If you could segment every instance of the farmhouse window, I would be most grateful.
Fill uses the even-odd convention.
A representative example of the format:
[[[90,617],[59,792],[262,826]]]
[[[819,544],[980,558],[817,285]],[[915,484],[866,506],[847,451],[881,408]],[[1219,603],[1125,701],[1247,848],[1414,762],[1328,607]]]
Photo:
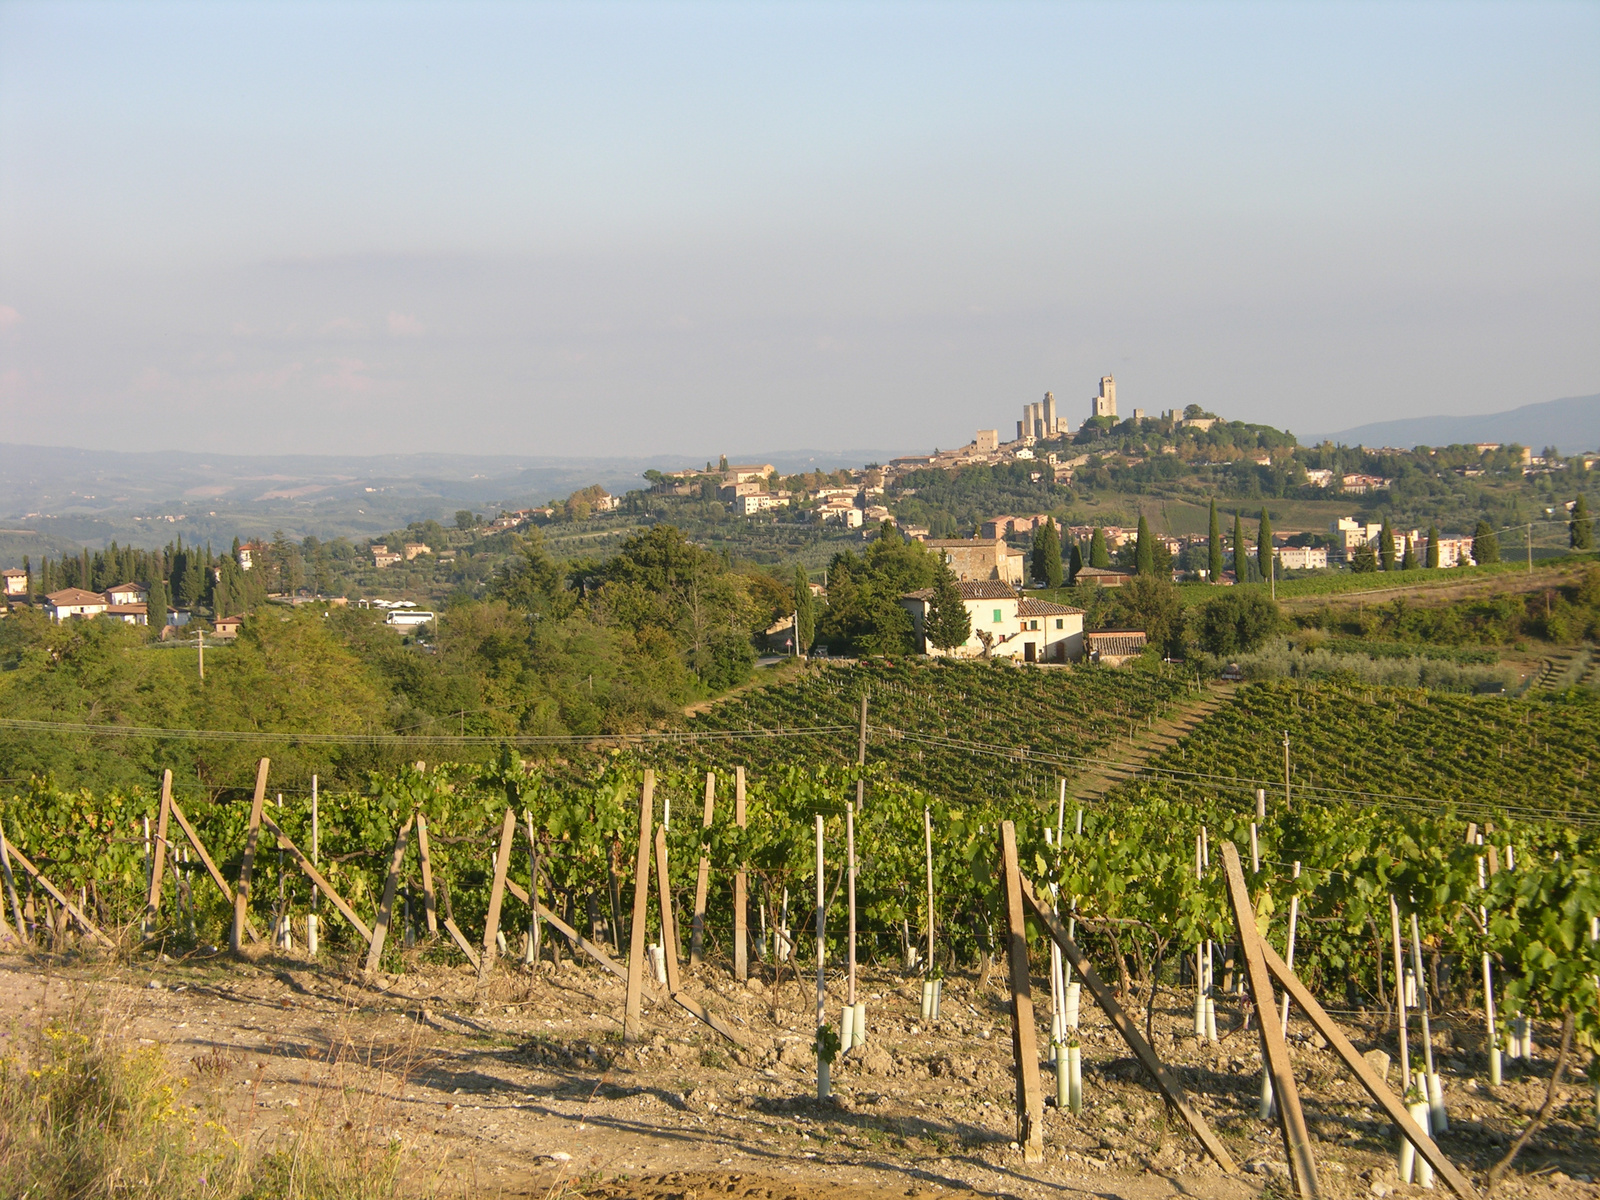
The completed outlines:
[[[993,610],[993,623],[997,624],[1002,623],[1002,610],[997,608]]]

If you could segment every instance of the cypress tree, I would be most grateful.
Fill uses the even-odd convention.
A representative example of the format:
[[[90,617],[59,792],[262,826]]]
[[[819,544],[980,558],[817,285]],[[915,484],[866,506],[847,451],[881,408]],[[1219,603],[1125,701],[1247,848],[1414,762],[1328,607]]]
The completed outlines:
[[[1048,518],[1044,530],[1043,561],[1044,571],[1042,579],[1051,588],[1062,587],[1063,577],[1060,536],[1052,518]]]
[[[25,573],[27,577],[25,582],[26,590],[26,595],[31,596],[33,593],[33,573],[29,556],[25,555],[23,567]]]
[[[1387,572],[1396,570],[1396,560],[1393,535],[1387,515],[1382,522],[1379,537],[1378,553],[1381,561],[1383,570]]]
[[[1572,518],[1569,526],[1570,544],[1573,549],[1582,550],[1589,550],[1593,548],[1593,527],[1584,494],[1578,494],[1572,512]]]
[[[1272,571],[1273,541],[1272,529],[1266,508],[1262,507],[1258,530],[1257,553],[1257,564],[1261,579],[1270,578]]]
[[[1482,565],[1500,562],[1500,553],[1496,536],[1486,520],[1480,519],[1477,523],[1473,537],[1472,556],[1474,563]]]
[[[165,582],[158,577],[149,583],[147,605],[149,627],[159,633],[167,625],[168,609],[168,602]]]
[[[1236,583],[1245,583],[1249,580],[1248,558],[1242,531],[1242,517],[1236,509],[1233,533],[1233,567],[1236,578]]]
[[[795,648],[797,654],[805,654],[812,643],[815,630],[815,606],[807,575],[803,567],[797,564],[793,584],[795,600]]]
[[[1436,568],[1440,567],[1439,531],[1436,523],[1430,525],[1428,535],[1428,547],[1426,555],[1426,568]]]
[[[1135,550],[1135,573],[1142,576],[1154,574],[1154,564],[1152,538],[1145,516],[1141,513],[1138,521]]]
[[[1075,583],[1079,571],[1083,564],[1081,547],[1075,538],[1071,544],[1068,568],[1068,576],[1069,582]]]
[[[1102,527],[1096,526],[1091,537],[1089,557],[1089,565],[1094,568],[1110,568],[1110,559]]]
[[[1208,579],[1213,585],[1219,580],[1223,571],[1224,559],[1219,517],[1216,502],[1213,497],[1210,504],[1209,535]]]
[[[1412,537],[1407,535],[1401,565],[1401,571],[1408,571],[1416,569],[1417,564]]]
[[[929,643],[939,649],[948,651],[964,645],[971,635],[971,619],[963,601],[953,572],[947,563],[940,563],[934,585],[934,593],[930,601],[925,621],[924,636]]]
[[[1045,566],[1045,527],[1039,526],[1034,529],[1030,551],[1029,568],[1030,577],[1035,581],[1043,583],[1046,579]]]

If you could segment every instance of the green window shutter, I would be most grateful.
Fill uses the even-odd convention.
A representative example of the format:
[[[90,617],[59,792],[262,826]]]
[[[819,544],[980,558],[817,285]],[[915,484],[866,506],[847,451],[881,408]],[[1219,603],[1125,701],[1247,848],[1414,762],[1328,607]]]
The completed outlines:
[[[997,608],[993,610],[993,623],[998,624],[1002,622],[1002,610]]]

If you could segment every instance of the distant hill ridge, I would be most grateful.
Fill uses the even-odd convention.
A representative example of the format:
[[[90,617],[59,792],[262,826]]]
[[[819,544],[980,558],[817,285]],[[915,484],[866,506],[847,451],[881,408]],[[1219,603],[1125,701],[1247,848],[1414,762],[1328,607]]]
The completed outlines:
[[[1474,416],[1430,416],[1371,423],[1337,432],[1304,437],[1301,444],[1315,444],[1325,439],[1348,445],[1389,446],[1408,449],[1418,445],[1438,446],[1482,442],[1518,443],[1537,451],[1550,445],[1567,454],[1600,449],[1600,395],[1585,395],[1531,404],[1508,411]]]

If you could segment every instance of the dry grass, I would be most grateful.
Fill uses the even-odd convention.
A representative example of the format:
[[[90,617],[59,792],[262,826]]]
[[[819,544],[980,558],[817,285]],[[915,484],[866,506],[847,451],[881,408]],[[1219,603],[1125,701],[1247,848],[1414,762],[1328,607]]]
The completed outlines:
[[[309,1100],[290,1120],[267,1127],[253,1087],[246,1103],[228,1114],[225,1085],[242,1063],[216,1050],[192,1059],[193,1081],[174,1072],[160,1046],[141,1045],[129,1034],[127,1019],[100,993],[83,989],[66,1007],[27,1029],[14,1028],[7,1057],[0,1058],[0,1173],[9,1194],[23,1200],[367,1200],[440,1195],[439,1180],[427,1178],[398,1138],[386,1133],[397,1097],[416,1061],[403,1047],[376,1060],[348,1040],[327,1056]]]

